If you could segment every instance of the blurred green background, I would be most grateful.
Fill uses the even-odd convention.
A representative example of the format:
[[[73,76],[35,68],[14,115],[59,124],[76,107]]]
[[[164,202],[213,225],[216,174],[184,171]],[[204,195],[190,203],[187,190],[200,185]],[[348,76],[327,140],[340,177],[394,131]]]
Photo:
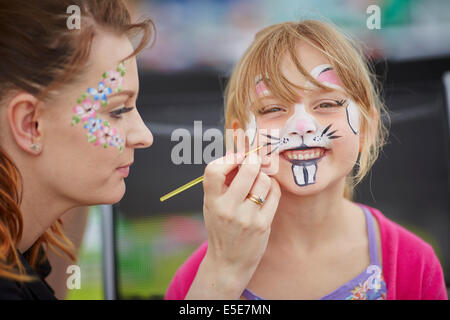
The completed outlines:
[[[177,269],[184,261],[207,237],[203,226],[201,213],[197,213],[133,219],[127,219],[119,213],[116,229],[117,235],[120,240],[117,249],[117,262],[120,273],[118,284],[119,291],[122,299],[162,299],[169,283]],[[93,300],[104,299],[103,290],[101,231],[101,213],[99,207],[90,207],[88,226],[80,250],[78,264],[81,270],[81,289],[68,290],[67,299],[72,300],[84,299]]]

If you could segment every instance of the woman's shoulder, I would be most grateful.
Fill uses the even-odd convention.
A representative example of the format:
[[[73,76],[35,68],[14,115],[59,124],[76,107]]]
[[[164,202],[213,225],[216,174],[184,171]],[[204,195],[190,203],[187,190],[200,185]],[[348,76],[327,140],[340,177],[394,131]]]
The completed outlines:
[[[180,300],[184,299],[197,273],[199,266],[203,259],[206,253],[207,249],[207,240],[199,246],[183,264],[177,271],[171,281],[167,290],[165,298],[167,300]]]
[[[447,296],[443,274],[442,266],[431,245],[410,231],[388,218],[378,210],[368,206],[362,205],[370,210],[378,223],[380,231],[383,260],[383,271],[388,287],[388,299],[439,299]]]
[[[27,298],[23,289],[18,282],[12,279],[7,278],[3,276],[0,276],[0,300],[22,300]]]
[[[53,289],[46,283],[44,279],[51,271],[51,267],[47,260],[44,261],[34,269],[30,266],[26,258],[29,254],[28,252],[21,254],[18,250],[17,253],[27,275],[36,278],[33,280],[24,282],[20,282],[10,278],[0,275],[0,300],[25,300],[44,299],[46,300],[51,299],[55,299]]]

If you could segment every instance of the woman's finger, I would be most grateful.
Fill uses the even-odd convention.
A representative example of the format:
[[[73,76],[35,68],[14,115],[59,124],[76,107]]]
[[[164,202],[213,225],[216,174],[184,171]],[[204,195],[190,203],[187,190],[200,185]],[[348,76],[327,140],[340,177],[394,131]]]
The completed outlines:
[[[260,172],[257,177],[249,193],[245,202],[250,208],[256,208],[261,209],[263,206],[266,198],[268,194],[271,187],[271,178],[263,172]],[[263,203],[259,204],[257,203],[257,199],[260,199]]]
[[[223,157],[215,160],[208,164],[206,168],[205,167],[203,186],[204,186],[205,194],[210,195],[214,197],[220,195],[223,191],[223,187],[228,175],[234,170],[237,169],[238,165],[244,160],[244,154],[236,154],[229,152]]]
[[[260,171],[260,166],[261,164],[260,159],[255,153],[251,153],[242,163],[237,174],[234,179],[231,183],[227,191],[230,201],[235,202],[242,202],[246,198],[252,187],[256,178]]]
[[[274,178],[270,178],[271,182],[271,186],[267,197],[264,205],[261,209],[260,212],[260,216],[265,220],[267,224],[271,224],[278,206],[279,201],[281,194],[281,192],[280,187],[278,183]]]

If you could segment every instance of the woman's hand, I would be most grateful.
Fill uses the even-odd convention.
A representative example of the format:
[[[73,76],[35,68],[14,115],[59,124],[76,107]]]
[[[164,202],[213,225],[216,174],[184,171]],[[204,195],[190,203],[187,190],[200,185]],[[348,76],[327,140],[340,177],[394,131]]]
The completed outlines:
[[[272,178],[260,171],[261,165],[261,160],[254,152],[245,159],[241,153],[237,155],[231,153],[212,162],[206,168],[204,178],[204,216],[208,237],[208,250],[200,266],[196,277],[186,298],[197,299],[238,299],[252,276],[266,249],[269,237],[271,224],[278,205],[280,190],[278,183]],[[264,204],[258,204],[247,198],[251,195],[265,199]],[[235,175],[231,182],[229,177]]]

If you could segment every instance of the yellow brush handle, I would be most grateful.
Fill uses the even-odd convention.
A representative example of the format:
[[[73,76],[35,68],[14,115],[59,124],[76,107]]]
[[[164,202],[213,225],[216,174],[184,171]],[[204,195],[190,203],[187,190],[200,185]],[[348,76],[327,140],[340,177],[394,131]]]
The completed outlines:
[[[170,192],[160,198],[161,203],[162,202],[186,190],[199,183],[203,181],[204,177],[205,176],[201,176],[189,182]],[[257,151],[263,147],[263,145],[260,146],[246,153],[245,156],[246,156],[251,153]]]
[[[204,177],[205,176],[201,176],[197,178],[174,190],[167,194],[161,197],[160,200],[162,202],[176,195],[199,183],[203,181]]]

